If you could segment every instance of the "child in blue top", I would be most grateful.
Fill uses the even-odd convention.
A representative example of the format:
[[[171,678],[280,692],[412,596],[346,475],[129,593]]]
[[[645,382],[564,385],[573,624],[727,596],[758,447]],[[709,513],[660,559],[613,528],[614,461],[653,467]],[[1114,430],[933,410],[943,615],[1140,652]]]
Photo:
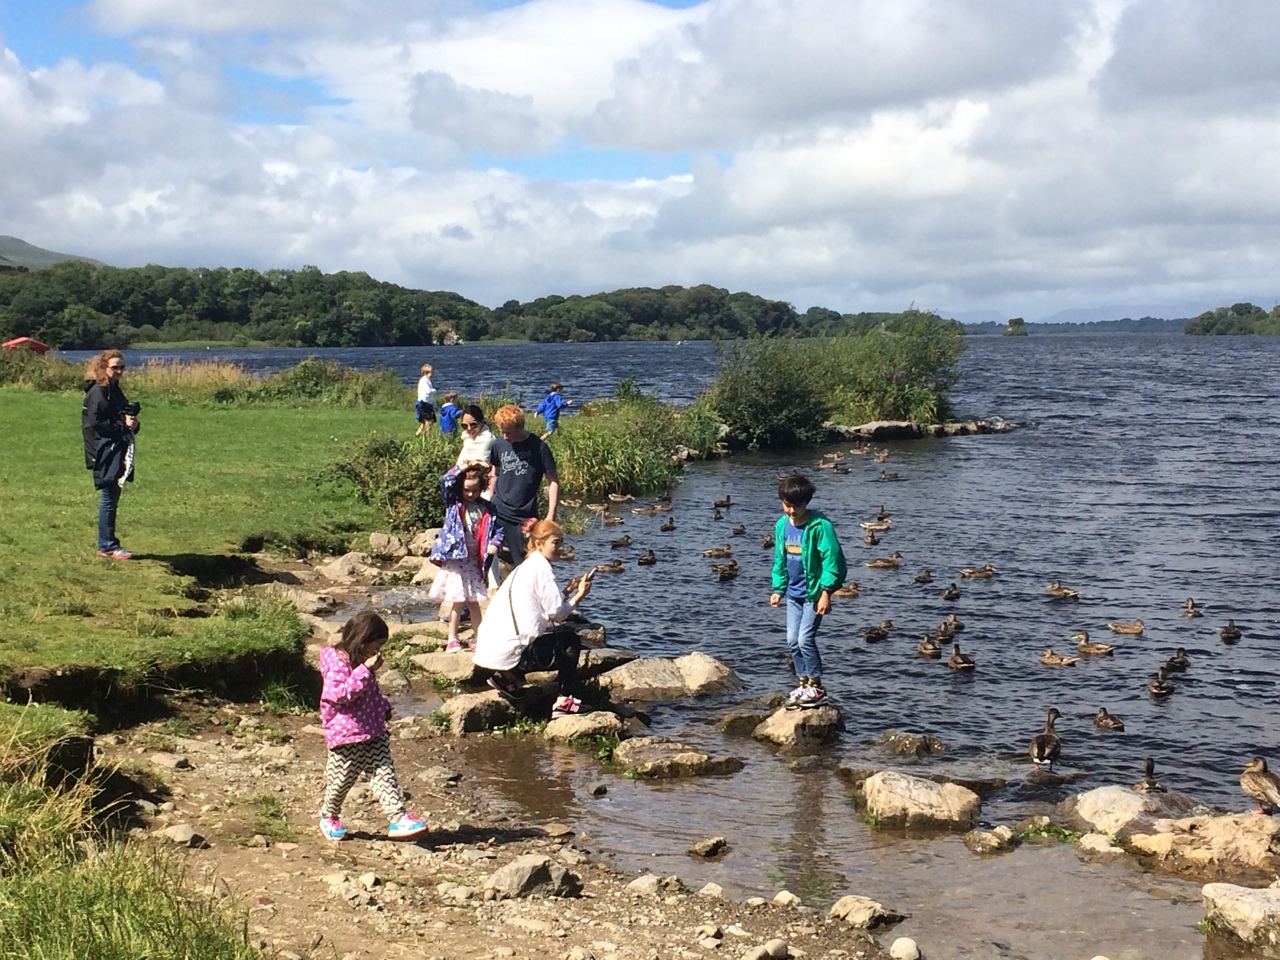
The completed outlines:
[[[817,707],[827,699],[821,682],[822,663],[815,639],[823,616],[829,611],[831,594],[841,586],[847,573],[846,561],[831,521],[824,515],[808,506],[815,492],[812,482],[802,475],[792,474],[780,478],[778,491],[783,513],[775,527],[775,558],[772,575],[771,606],[778,607],[785,599],[787,614],[787,646],[800,684],[789,694],[786,704],[788,709]]]
[[[455,440],[457,436],[457,423],[462,411],[456,404],[457,396],[456,392],[447,392],[442,395],[443,402],[438,411],[440,427],[443,435]]]
[[[550,391],[536,409],[534,414],[543,417],[546,425],[546,431],[540,437],[544,440],[558,429],[558,419],[563,408],[572,405],[573,401],[564,399],[561,394],[563,388],[561,383],[553,381],[550,385]]]

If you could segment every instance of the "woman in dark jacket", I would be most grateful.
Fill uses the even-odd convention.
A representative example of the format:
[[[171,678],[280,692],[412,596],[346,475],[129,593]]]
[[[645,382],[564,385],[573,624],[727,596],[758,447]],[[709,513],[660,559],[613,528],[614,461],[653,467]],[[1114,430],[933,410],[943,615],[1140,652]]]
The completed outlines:
[[[83,388],[85,392],[82,416],[86,468],[92,470],[95,488],[101,491],[98,524],[98,552],[100,556],[120,560],[130,559],[133,555],[121,547],[115,532],[117,507],[124,482],[132,480],[132,439],[141,427],[136,416],[126,412],[128,401],[118,383],[126,365],[120,350],[110,349],[91,360]]]

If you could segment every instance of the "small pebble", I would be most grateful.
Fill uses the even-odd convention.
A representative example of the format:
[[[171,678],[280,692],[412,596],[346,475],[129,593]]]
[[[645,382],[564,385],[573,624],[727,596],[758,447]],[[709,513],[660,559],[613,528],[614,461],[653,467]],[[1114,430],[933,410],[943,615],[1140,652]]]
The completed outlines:
[[[890,957],[894,960],[919,960],[921,955],[916,943],[913,939],[905,937],[899,937],[893,943],[890,949]]]

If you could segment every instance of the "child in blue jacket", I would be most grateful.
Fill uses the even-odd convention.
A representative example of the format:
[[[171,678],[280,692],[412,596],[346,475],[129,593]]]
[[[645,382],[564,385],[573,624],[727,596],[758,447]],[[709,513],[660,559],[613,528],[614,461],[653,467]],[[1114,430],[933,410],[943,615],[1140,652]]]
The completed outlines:
[[[787,614],[787,644],[799,685],[787,696],[787,709],[817,707],[826,701],[826,692],[821,683],[822,663],[815,639],[823,616],[829,611],[831,594],[841,586],[847,573],[847,564],[832,523],[825,515],[808,507],[816,489],[810,480],[798,473],[780,478],[778,490],[783,512],[775,527],[775,559],[772,576],[771,606],[777,607],[785,601]]]
[[[541,439],[546,440],[558,427],[558,421],[562,408],[572,405],[573,401],[564,399],[561,393],[563,389],[561,382],[552,382],[548,394],[535,410],[535,415],[541,416],[544,420],[546,425],[546,431],[541,435]]]

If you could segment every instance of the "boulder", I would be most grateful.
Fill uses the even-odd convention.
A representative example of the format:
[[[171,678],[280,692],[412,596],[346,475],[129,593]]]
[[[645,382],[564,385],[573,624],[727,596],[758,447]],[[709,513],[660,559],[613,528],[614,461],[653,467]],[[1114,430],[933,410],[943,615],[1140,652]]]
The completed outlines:
[[[693,842],[687,849],[687,853],[693,856],[703,858],[711,858],[719,855],[728,849],[727,840],[723,837],[718,836],[703,839]]]
[[[830,919],[843,921],[847,925],[861,929],[873,929],[877,927],[893,925],[902,921],[908,916],[888,909],[878,902],[865,897],[849,895],[841,898],[830,909],[828,915]]]
[[[593,678],[622,666],[638,659],[640,655],[634,651],[620,648],[600,647],[587,647],[585,643],[579,658],[579,678],[583,680]],[[580,633],[579,637],[580,643],[583,639]]]
[[[809,709],[789,710],[784,708],[776,711],[751,732],[754,738],[782,746],[806,749],[824,745],[834,740],[843,725],[839,709],[829,704]]]
[[[467,651],[448,652],[438,651],[429,653],[414,654],[409,657],[410,662],[432,676],[439,676],[454,681],[465,681],[471,678],[475,669],[471,652]]]
[[[579,879],[560,864],[545,855],[529,854],[518,857],[489,876],[483,884],[484,889],[493,891],[500,896],[512,898],[529,897],[576,897],[581,893],[582,885]]]
[[[1117,855],[1121,855],[1125,852],[1122,847],[1114,846],[1108,836],[1100,833],[1088,833],[1081,836],[1076,844],[1077,851],[1080,855],[1088,857],[1095,857]]]
[[[450,720],[450,731],[456,735],[487,730],[513,722],[519,715],[513,707],[492,690],[482,693],[457,695],[446,700],[439,710]]]
[[[625,889],[629,892],[638,895],[651,897],[677,895],[687,893],[687,888],[677,876],[660,876],[652,874],[645,874],[628,883]]]
[[[616,765],[653,779],[732,774],[742,769],[745,763],[736,757],[714,758],[699,748],[664,737],[638,737],[619,744],[613,754],[612,762]]]
[[[727,665],[701,652],[694,652],[678,658],[640,658],[602,674],[599,679],[601,686],[620,699],[641,700],[676,700],[691,696],[713,695],[734,692],[742,689],[742,682]]]
[[[379,684],[382,690],[387,693],[402,693],[408,691],[410,682],[403,672],[394,668],[388,668],[379,675]]]
[[[715,724],[715,729],[732,736],[749,736],[772,715],[772,711],[737,712],[728,714]]]
[[[1280,823],[1270,817],[1240,815],[1156,820],[1148,833],[1132,828],[1122,838],[1128,849],[1157,858],[1162,868],[1206,880],[1247,875],[1252,872],[1269,876],[1280,874],[1280,858],[1275,851],[1280,849]]]
[[[408,554],[419,557],[426,557],[430,552],[440,532],[440,528],[431,528],[417,533],[412,537],[407,545]]]
[[[411,579],[411,585],[418,585],[429,584],[433,582],[438,569],[437,565],[429,560],[424,558],[418,571]]]
[[[1257,955],[1272,958],[1280,957],[1280,889],[1253,889],[1226,883],[1211,883],[1204,886],[1202,892],[1206,923],[1213,930],[1243,943]]]
[[[297,609],[299,613],[314,616],[326,616],[334,612],[338,606],[337,600],[329,594],[312,592],[278,582],[272,582],[267,589],[269,593],[292,603]]]
[[[1068,798],[1060,807],[1062,815],[1079,828],[1109,835],[1119,835],[1132,831],[1150,832],[1154,822],[1159,819],[1209,813],[1208,809],[1196,801],[1176,794],[1160,793],[1138,793],[1126,787],[1113,785],[1100,787]]]
[[[329,580],[341,580],[356,579],[371,580],[382,575],[380,570],[372,564],[370,555],[363,552],[350,552],[314,569],[317,573]]]
[[[1019,845],[1020,842],[1012,829],[1003,825],[997,827],[990,831],[972,830],[966,834],[963,841],[966,847],[975,854],[984,855],[1007,851]]]
[[[942,784],[892,771],[884,771],[867,778],[862,785],[867,810],[882,825],[916,828],[965,829],[976,823],[980,804],[978,794],[956,784]]]
[[[370,553],[375,556],[388,559],[397,560],[404,557],[408,554],[408,550],[398,536],[376,532],[370,535]]]
[[[549,740],[566,741],[598,737],[612,737],[620,739],[626,736],[626,728],[622,720],[613,713],[601,710],[589,713],[550,719],[544,730],[544,737]]]
[[[889,730],[884,733],[876,740],[876,744],[885,748],[894,755],[923,757],[944,752],[948,749],[947,744],[939,738],[931,735]]]

